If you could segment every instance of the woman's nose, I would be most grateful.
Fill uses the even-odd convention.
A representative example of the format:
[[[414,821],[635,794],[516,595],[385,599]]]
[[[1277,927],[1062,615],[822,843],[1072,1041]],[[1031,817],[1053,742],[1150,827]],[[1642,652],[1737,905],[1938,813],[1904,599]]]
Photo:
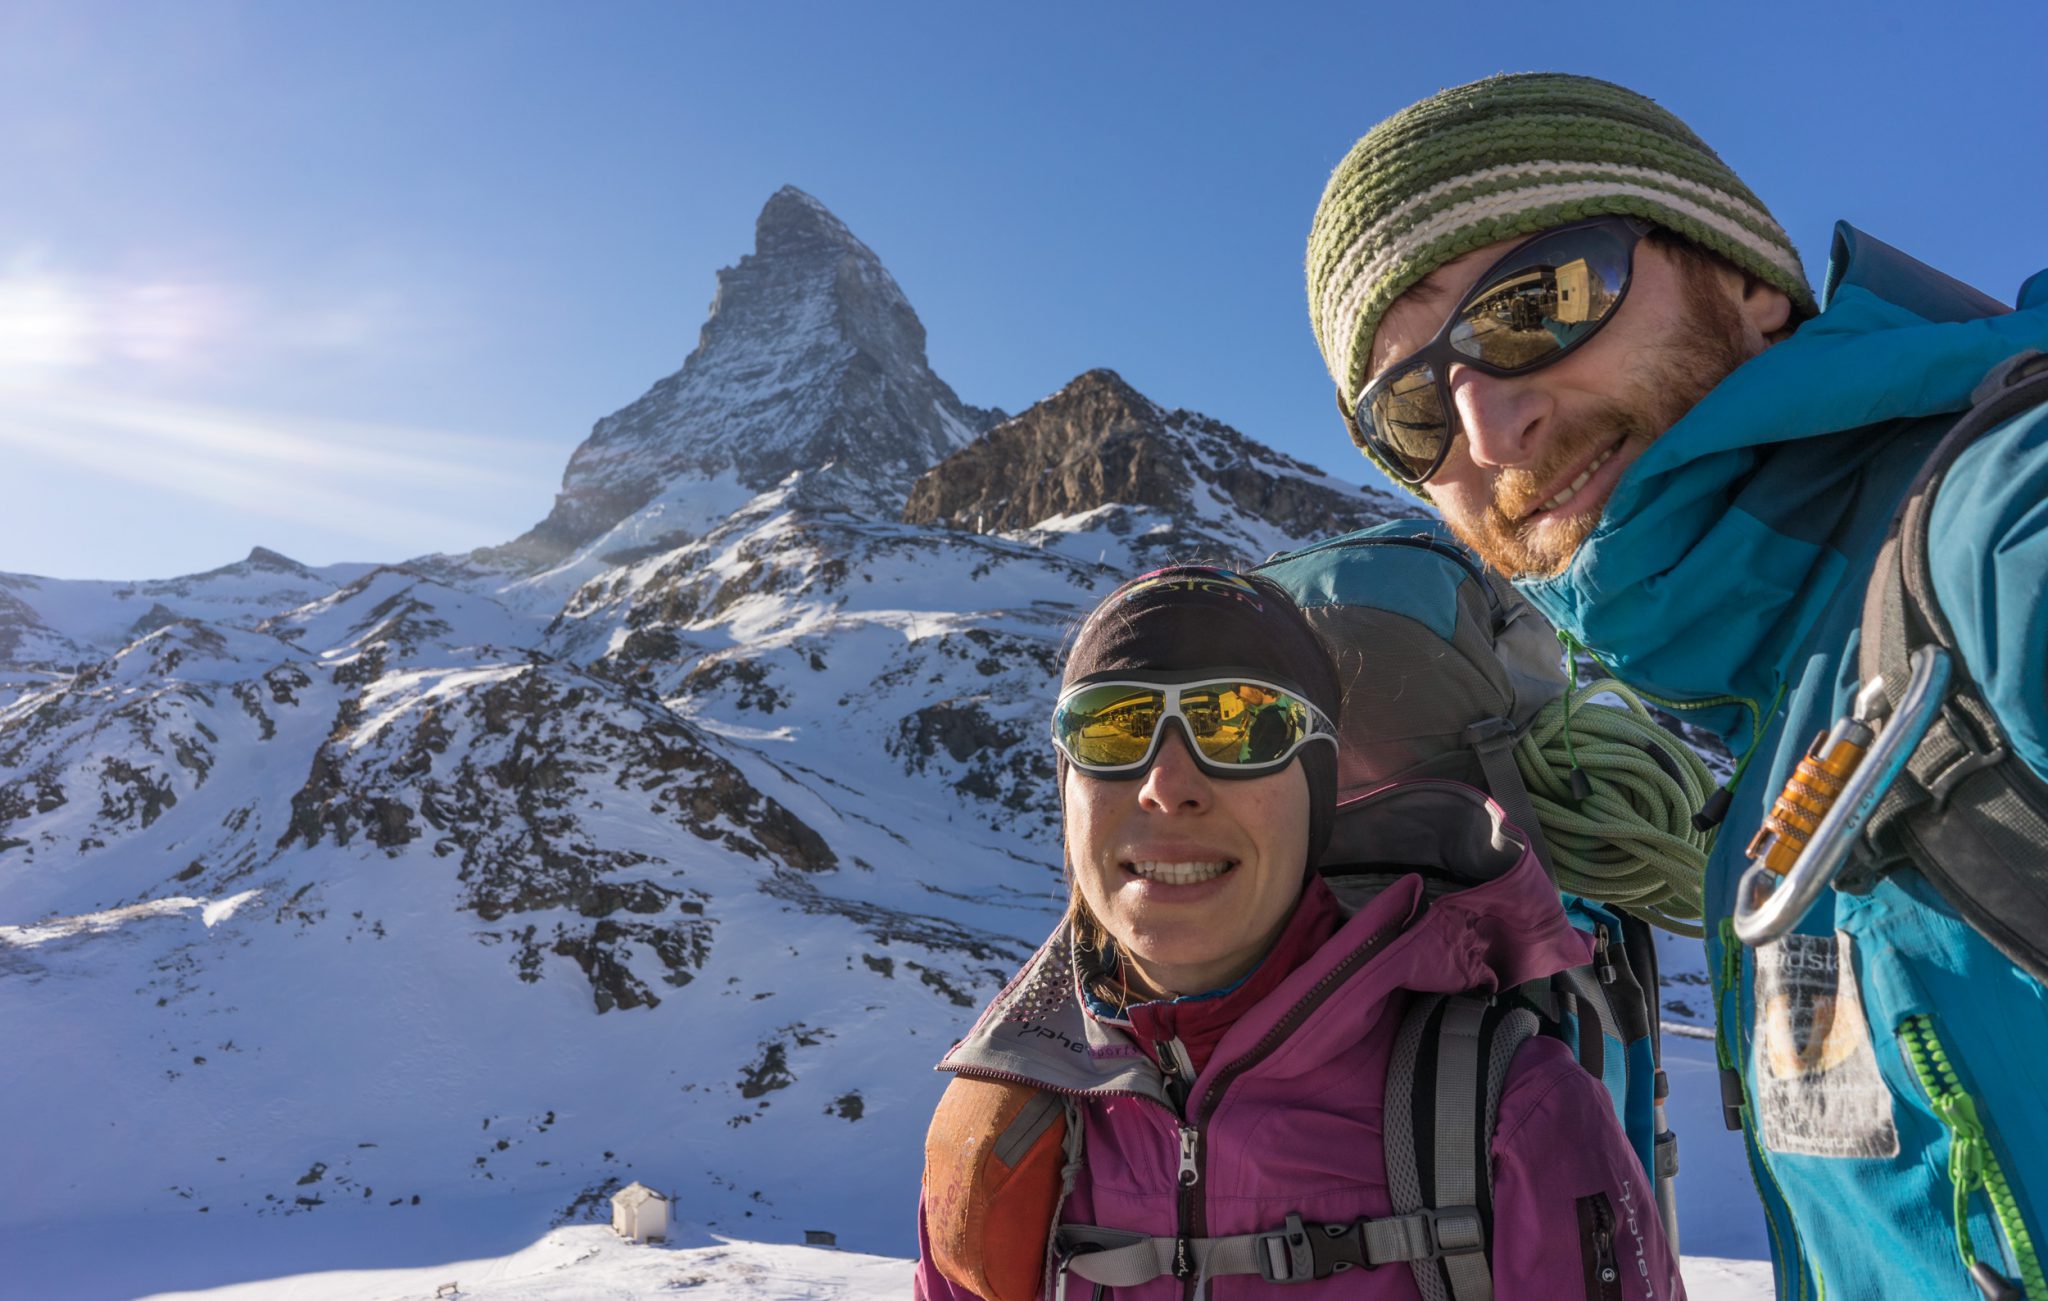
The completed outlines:
[[[1169,724],[1161,740],[1159,751],[1140,783],[1139,799],[1142,805],[1163,812],[1198,811],[1209,806],[1211,794],[1211,778],[1198,767],[1181,729],[1177,724]]]

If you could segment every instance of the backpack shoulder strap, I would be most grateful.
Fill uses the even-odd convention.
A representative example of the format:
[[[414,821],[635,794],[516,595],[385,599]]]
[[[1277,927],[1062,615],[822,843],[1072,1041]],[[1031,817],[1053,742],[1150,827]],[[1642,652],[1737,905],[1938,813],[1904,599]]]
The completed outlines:
[[[1507,1071],[1517,1049],[1537,1030],[1537,1016],[1526,1007],[1503,1004],[1482,996],[1416,994],[1405,1015],[1390,1058],[1385,1095],[1385,1152],[1392,1206],[1397,1215],[1428,1211],[1439,1217],[1468,1217],[1478,1224],[1483,1241],[1490,1247],[1492,1216],[1491,1145]],[[1490,1301],[1494,1294],[1487,1250],[1412,1260],[1410,1264],[1424,1301]]]
[[[1488,792],[1514,825],[1526,835],[1547,876],[1555,883],[1557,870],[1543,833],[1540,821],[1514,755],[1514,748],[1522,733],[1508,718],[1495,717],[1467,725],[1462,738],[1474,751],[1487,783]]]
[[[1977,930],[2036,978],[2048,982],[2048,953],[2041,938],[2048,923],[2048,880],[2039,864],[2048,841],[2048,783],[2041,782],[2013,753],[2002,727],[1961,662],[1954,633],[1936,600],[1928,558],[1929,522],[1937,493],[1955,459],[1979,438],[2021,413],[2048,401],[2048,353],[2028,351],[1995,368],[1973,395],[1977,402],[1936,446],[1907,491],[1872,572],[1863,609],[1858,674],[1865,684],[1882,678],[1884,697],[1896,708],[1909,679],[1911,654],[1923,647],[1936,647],[1951,657],[1951,686],[1939,713],[1870,818],[1863,851],[1869,869],[1878,873],[1908,862],[1920,870]]]

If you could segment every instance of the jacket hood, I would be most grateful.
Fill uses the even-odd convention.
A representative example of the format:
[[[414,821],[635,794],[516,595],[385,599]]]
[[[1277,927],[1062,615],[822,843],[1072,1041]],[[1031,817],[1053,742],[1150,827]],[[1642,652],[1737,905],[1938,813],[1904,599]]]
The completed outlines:
[[[1592,648],[1620,677],[1642,690],[1688,702],[1724,697],[1766,701],[1777,688],[1782,666],[1817,622],[1849,563],[1833,539],[1868,532],[1840,527],[1857,511],[1888,510],[1891,494],[1874,503],[1861,487],[1888,452],[1902,477],[1918,465],[1900,439],[1927,419],[1962,412],[1981,377],[2015,352],[2048,346],[2048,276],[2029,281],[2016,312],[1843,223],[1835,232],[1821,314],[1732,373],[1631,465],[1611,496],[1604,518],[1561,576],[1517,584],[1553,622]],[[1729,735],[1742,717],[1731,701],[1728,709],[1704,711],[1700,720]]]
[[[1522,834],[1483,793],[1456,782],[1427,780],[1392,785],[1348,805],[1343,814],[1369,844],[1378,826],[1385,851],[1373,861],[1324,873],[1348,918],[1329,941],[1227,1030],[1202,1076],[1225,1067],[1285,1024],[1290,1055],[1313,1061],[1369,1031],[1400,991],[1497,991],[1588,962],[1589,941],[1566,920],[1555,888]],[[1079,1093],[1135,1093],[1166,1101],[1158,1070],[1121,1030],[1088,1014],[1079,995],[1068,929],[1063,923],[938,1066]]]

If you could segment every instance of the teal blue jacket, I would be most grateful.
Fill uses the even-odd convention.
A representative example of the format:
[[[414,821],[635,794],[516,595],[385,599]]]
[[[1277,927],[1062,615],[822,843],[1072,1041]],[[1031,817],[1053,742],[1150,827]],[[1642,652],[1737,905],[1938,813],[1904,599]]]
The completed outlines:
[[[1748,1146],[1769,1221],[1780,1296],[1978,1298],[1960,1260],[1947,1125],[1930,1102],[1908,1048],[1934,1033],[1976,1100],[2034,1246],[2048,1252],[2048,1010],[2042,988],[1969,929],[1915,874],[1895,874],[1866,896],[1828,894],[1762,970],[1726,925],[1748,843],[1806,745],[1849,707],[1856,684],[1855,632],[1874,555],[1910,478],[1988,370],[2019,351],[2048,348],[2048,272],[2031,278],[2012,312],[1846,225],[1838,228],[1819,315],[1730,375],[1629,468],[1598,527],[1563,575],[1523,585],[1535,604],[1594,651],[1623,680],[1721,734],[1738,756],[1754,751],[1709,864],[1707,903],[1722,1066],[1741,1071]],[[2021,414],[1965,452],[1938,496],[1931,521],[1933,582],[1968,666],[2031,769],[2048,776],[2048,410]],[[2009,1279],[2019,1274],[1989,1197],[1966,1201],[1967,1244]],[[1825,1002],[1813,1036],[1796,1019],[1815,991],[1804,967],[1839,964],[1840,1003]]]

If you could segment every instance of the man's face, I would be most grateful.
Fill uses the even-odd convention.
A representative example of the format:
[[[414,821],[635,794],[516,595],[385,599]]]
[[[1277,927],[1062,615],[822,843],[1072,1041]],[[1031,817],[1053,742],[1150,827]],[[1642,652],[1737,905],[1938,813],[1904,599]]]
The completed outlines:
[[[1562,571],[1598,522],[1613,487],[1629,464],[1730,372],[1767,345],[1767,337],[1789,320],[1790,302],[1778,291],[1745,282],[1733,269],[1710,270],[1646,240],[1636,244],[1629,294],[1600,332],[1551,366],[1504,378],[1454,364],[1447,378],[1456,417],[1454,445],[1425,489],[1448,525],[1490,564],[1509,575],[1551,575]],[[1520,237],[1477,250],[1445,265],[1396,300],[1375,335],[1371,364],[1374,375],[1424,345],[1478,278],[1518,243]]]

